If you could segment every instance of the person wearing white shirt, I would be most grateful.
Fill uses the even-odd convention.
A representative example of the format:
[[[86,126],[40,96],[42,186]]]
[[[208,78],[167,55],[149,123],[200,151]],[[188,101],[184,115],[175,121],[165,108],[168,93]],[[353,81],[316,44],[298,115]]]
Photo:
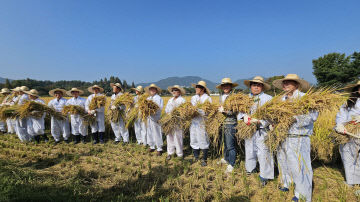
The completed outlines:
[[[95,144],[99,143],[103,144],[105,143],[104,139],[105,129],[105,108],[106,107],[102,106],[99,108],[92,110],[88,109],[92,99],[96,96],[101,96],[104,94],[100,94],[104,91],[104,89],[97,85],[95,85],[88,88],[88,92],[92,93],[87,99],[85,103],[85,110],[89,113],[87,114],[95,116],[95,120],[94,122],[90,124],[93,138],[93,144]]]
[[[166,134],[167,146],[167,154],[168,152],[167,160],[170,160],[173,154],[174,156],[175,150],[178,157],[183,158],[183,133],[182,129],[178,128],[177,128],[170,134]],[[169,86],[168,89],[169,92],[172,93],[173,97],[169,100],[165,108],[165,113],[169,114],[176,108],[187,101],[181,96],[186,93],[185,89],[184,89],[178,85],[173,85],[175,86]]]
[[[269,123],[265,120],[258,120],[250,116],[257,110],[257,109],[273,98],[273,97],[263,92],[271,89],[271,86],[264,81],[263,77],[259,76],[255,76],[252,80],[245,80],[244,83],[246,86],[250,88],[250,92],[249,96],[253,98],[254,104],[250,110],[250,114],[245,114],[239,113],[238,118],[240,121],[241,119],[248,125],[252,124],[256,125],[256,130],[250,139],[245,139],[245,166],[247,174],[249,175],[255,172],[257,161],[259,162],[259,167],[260,171],[259,178],[262,186],[265,186],[268,182],[270,180],[274,179],[274,164],[273,155],[265,144],[265,140],[267,139],[267,132],[269,127]]]
[[[335,131],[340,134],[349,136],[350,141],[342,145],[341,144],[339,149],[345,172],[346,182],[349,186],[358,185],[360,184],[360,163],[359,165],[360,158],[359,154],[360,140],[351,136],[356,135],[360,135],[360,134],[352,134],[346,130],[345,125],[348,124],[360,124],[360,80],[355,84],[351,84],[345,87],[345,90],[350,93],[350,95],[346,103],[341,107],[339,112],[337,113]]]
[[[129,141],[129,132],[127,128],[125,126],[125,122],[121,117],[120,120],[117,122],[112,122],[111,120],[111,126],[115,135],[115,144],[117,144],[122,140],[124,144],[128,143]],[[123,94],[122,92],[123,90],[120,83],[114,83],[116,84],[111,83],[110,86],[112,87],[113,91],[114,94],[111,97],[110,110],[116,110],[125,111],[126,108],[124,105],[120,106],[114,106],[113,104],[116,99],[117,98]],[[125,114],[127,112],[124,112],[124,113]]]
[[[3,88],[2,90],[1,88],[0,95],[1,93],[4,99],[2,100],[1,101],[0,106],[7,105],[8,105],[8,101],[10,98],[10,93],[11,93],[9,89],[7,88]],[[6,126],[7,120],[5,121],[0,121],[0,132],[5,133],[7,133],[7,128]]]
[[[21,118],[16,118],[16,132],[19,138],[22,142],[27,142],[31,140],[31,136],[27,133],[27,120],[26,118],[20,119]],[[29,88],[25,86],[21,86],[19,89],[19,97],[17,101],[17,104],[20,106],[24,104],[25,102],[29,100],[28,95],[24,92],[29,90]]]
[[[200,152],[201,151],[203,152],[203,156],[201,162],[201,166],[207,166],[207,161],[208,153],[210,142],[208,135],[206,132],[205,123],[206,115],[204,111],[198,108],[199,116],[192,118],[192,123],[190,127],[190,145],[193,150],[193,154],[196,162],[199,160]],[[206,81],[200,81],[196,84],[191,85],[195,88],[196,94],[191,99],[191,104],[194,106],[207,102],[212,102],[210,95],[209,97],[210,92],[206,85]]]
[[[147,134],[146,132],[147,138],[146,137],[147,143],[150,147],[149,152],[151,152],[155,151],[155,146],[157,151],[157,155],[159,156],[161,155],[163,150],[162,148],[163,144],[162,133],[161,127],[158,122],[159,121],[161,116],[161,112],[163,108],[163,100],[159,95],[160,92],[161,94],[161,89],[157,86],[154,84],[152,84],[144,89],[150,96],[146,99],[152,101],[157,104],[159,108],[157,112],[147,118]]]
[[[147,144],[146,139],[146,126],[145,122],[140,119],[136,119],[134,125],[135,134],[137,141],[137,142],[140,146],[140,144],[146,145]],[[134,98],[134,101],[136,107],[139,97],[143,94],[144,90],[142,86],[137,86],[136,88],[132,88],[133,91],[135,91],[136,95]]]
[[[61,120],[51,116],[51,133],[55,141],[55,145],[59,143],[60,143],[61,137],[62,136],[64,140],[67,144],[71,141],[69,141],[70,133],[70,128],[69,123],[67,119]],[[52,108],[56,111],[61,113],[63,109],[67,102],[67,99],[66,99],[62,97],[66,94],[66,90],[58,88],[57,88],[50,91],[49,90],[49,95],[55,97],[55,98],[51,100],[48,104],[48,106]]]
[[[70,117],[71,128],[71,132],[74,136],[74,144],[78,144],[80,141],[85,144],[86,142],[86,137],[88,133],[88,125],[85,123],[83,118],[78,114],[71,114]],[[75,106],[79,106],[85,110],[85,105],[86,99],[79,96],[83,94],[83,91],[79,89],[75,88],[73,88],[65,93],[69,96],[72,96],[72,98],[68,99],[66,103],[66,106],[73,105]]]
[[[312,111],[307,114],[294,116],[295,122],[290,127],[287,138],[280,145],[277,152],[278,167],[280,174],[280,179],[283,186],[278,189],[285,192],[289,191],[289,187],[293,182],[295,185],[294,196],[292,200],[297,201],[302,200],[311,201],[312,195],[312,187],[313,173],[310,154],[311,147],[310,142],[310,137],[313,133],[314,122],[315,122],[318,116],[318,112]],[[283,101],[288,100],[299,99],[306,94],[299,91],[305,91],[310,88],[310,84],[295,74],[289,74],[284,78],[273,81],[273,85],[277,88],[284,90],[285,94],[282,98]]]
[[[40,137],[43,136],[45,142],[48,142],[49,140],[45,133],[45,120],[46,113],[42,113],[44,114],[40,117],[36,117],[32,116],[27,117],[27,131],[29,135],[33,137],[36,142],[36,143],[40,143]],[[33,89],[29,91],[26,91],[26,95],[27,93],[31,102],[32,101],[45,105],[45,104],[44,100],[40,99],[39,98],[39,94],[37,90]],[[31,112],[34,113],[38,113],[35,111]]]

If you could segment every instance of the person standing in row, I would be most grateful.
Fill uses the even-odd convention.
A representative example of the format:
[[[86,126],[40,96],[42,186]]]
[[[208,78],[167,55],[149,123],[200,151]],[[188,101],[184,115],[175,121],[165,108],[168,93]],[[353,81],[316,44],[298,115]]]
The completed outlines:
[[[147,144],[146,139],[146,126],[145,122],[140,119],[137,119],[134,124],[134,128],[137,142],[140,146],[140,144],[146,145]],[[137,86],[136,88],[132,88],[133,91],[135,91],[136,95],[134,98],[134,102],[136,108],[137,104],[139,97],[143,95],[144,91],[144,90],[142,86]]]
[[[55,145],[59,143],[60,143],[61,139],[60,140],[61,136],[62,136],[65,142],[67,143],[71,142],[69,141],[70,133],[69,123],[67,119],[67,118],[63,120],[62,119],[58,119],[52,116],[51,117],[51,133],[55,141]],[[63,109],[67,102],[67,100],[62,97],[66,94],[66,90],[58,88],[49,91],[49,95],[56,98],[51,100],[48,104],[48,106],[52,108],[56,111],[61,113]]]
[[[2,96],[0,102],[0,106],[7,105],[10,95],[11,92],[10,91],[8,88],[4,88],[2,89],[1,89],[0,93]],[[7,133],[6,121],[0,121],[0,132],[3,133]]]
[[[71,132],[74,136],[74,144],[78,144],[80,141],[85,144],[86,142],[86,137],[88,133],[88,126],[85,122],[84,124],[84,119],[78,114],[71,114],[70,117],[71,128]],[[79,106],[85,110],[85,105],[86,99],[79,96],[83,94],[83,91],[79,89],[75,88],[73,88],[65,93],[68,94],[66,95],[73,97],[68,100],[67,99],[66,105],[72,105]]]
[[[30,136],[27,132],[27,120],[26,118],[20,119],[21,118],[16,118],[16,131],[19,138],[22,142],[27,142],[31,140]],[[29,100],[28,95],[24,92],[29,91],[29,88],[25,86],[21,86],[19,89],[19,98],[17,102],[18,105],[20,106],[24,104],[25,102]]]

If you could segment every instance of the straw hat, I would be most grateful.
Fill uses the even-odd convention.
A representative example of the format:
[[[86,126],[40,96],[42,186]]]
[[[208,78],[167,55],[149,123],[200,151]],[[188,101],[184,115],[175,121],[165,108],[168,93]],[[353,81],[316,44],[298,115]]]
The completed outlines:
[[[20,91],[20,87],[17,87],[13,89],[10,89],[15,92],[19,92]]]
[[[26,94],[34,96],[39,97],[39,94],[37,90],[36,89],[32,89],[29,91],[25,91]]]
[[[142,86],[138,86],[135,88],[131,88],[131,90],[135,91],[139,91],[141,93],[145,92],[144,91],[143,87]]]
[[[229,78],[224,78],[221,80],[221,84],[217,85],[216,88],[221,89],[222,85],[224,85],[228,84],[232,85],[232,88],[234,88],[238,86],[238,84],[237,83],[233,83],[231,79]]]
[[[169,85],[168,90],[171,94],[173,89],[178,89],[180,91],[181,95],[184,95],[186,93],[185,89],[181,87],[178,85],[173,85],[175,86],[170,86]]]
[[[11,93],[11,92],[8,88],[4,88],[0,90],[2,91],[0,93],[2,94]]]
[[[22,86],[20,87],[19,88],[19,92],[20,92],[23,91],[21,92],[29,91],[29,88],[26,86]]]
[[[94,93],[93,89],[96,88],[100,89],[100,92],[103,92],[104,90],[104,89],[97,85],[92,85],[94,86],[90,86],[88,89],[88,90],[90,93]]]
[[[265,83],[264,78],[260,76],[256,76],[251,80],[245,80],[244,83],[246,86],[250,88],[250,86],[251,82],[256,83],[260,83],[264,85],[264,90],[267,91],[265,90],[270,90],[271,88],[271,86],[269,84]]]
[[[351,92],[353,88],[358,87],[356,86],[360,86],[360,79],[358,82],[354,84],[350,84],[344,87],[344,90],[348,92]]]
[[[159,88],[156,84],[150,84],[149,86],[145,87],[145,92],[149,93],[149,89],[152,88],[156,88],[158,92],[158,94],[160,94],[162,90],[161,90],[160,86]]]
[[[68,96],[72,96],[72,92],[76,92],[75,91],[79,92],[79,95],[82,95],[84,92],[81,90],[77,88],[72,88],[72,89],[66,92],[66,93]]]
[[[205,88],[206,92],[204,93],[210,94],[210,90],[207,88],[206,83],[205,81],[200,81],[196,84],[192,84],[192,87],[196,88],[196,86],[201,86]]]
[[[112,87],[115,86],[121,89],[121,93],[122,92],[124,91],[120,83],[117,83],[113,84],[115,83],[110,83],[111,88]]]
[[[58,88],[57,88],[50,90],[49,93],[50,96],[54,96],[56,91],[57,93],[58,91],[62,93],[63,97],[66,93],[66,90]]]
[[[283,81],[289,80],[294,81],[298,83],[299,83],[299,90],[308,91],[306,90],[310,89],[310,84],[306,81],[302,79],[296,74],[287,74],[285,78],[281,79],[274,80],[273,83],[273,84],[276,88],[283,89],[283,85],[282,87]]]

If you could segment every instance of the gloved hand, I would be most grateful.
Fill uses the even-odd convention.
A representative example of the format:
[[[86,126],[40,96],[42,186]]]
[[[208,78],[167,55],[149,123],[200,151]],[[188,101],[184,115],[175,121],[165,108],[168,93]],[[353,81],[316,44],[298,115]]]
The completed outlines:
[[[204,110],[200,109],[197,109],[198,113],[203,116],[205,115],[205,114]]]
[[[245,124],[250,125],[250,121],[249,123],[250,118],[246,113],[243,117],[243,122],[244,120]]]
[[[346,135],[348,133],[344,125],[342,124],[337,124],[335,128],[335,130],[337,133]]]
[[[94,110],[90,110],[90,114],[93,115],[97,112]]]
[[[259,124],[259,120],[254,118],[250,118],[250,124]]]
[[[269,126],[269,130],[272,131],[274,130],[274,127],[271,123]]]
[[[116,106],[112,105],[111,108],[111,110],[116,110],[118,108]]]
[[[224,107],[222,106],[221,105],[218,109],[219,112],[222,113],[224,112]]]

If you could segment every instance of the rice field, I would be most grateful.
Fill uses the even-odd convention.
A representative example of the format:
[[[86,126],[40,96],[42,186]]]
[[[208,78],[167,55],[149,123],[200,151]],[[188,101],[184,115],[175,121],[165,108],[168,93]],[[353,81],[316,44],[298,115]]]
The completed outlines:
[[[54,146],[52,138],[49,143],[21,143],[15,135],[0,134],[0,201],[190,201],[290,201],[293,196],[293,189],[288,194],[278,191],[279,180],[276,168],[276,178],[268,184],[262,188],[258,179],[258,173],[247,177],[244,165],[244,149],[241,142],[238,148],[238,157],[233,174],[229,175],[224,174],[225,166],[220,166],[216,163],[221,157],[216,151],[212,150],[207,167],[201,167],[198,162],[193,163],[188,136],[184,140],[184,149],[185,159],[181,160],[176,158],[166,161],[166,153],[159,157],[154,153],[149,153],[145,147],[136,144],[133,132],[131,132],[131,143],[127,145],[116,145],[112,143],[112,133],[107,134],[107,141],[105,145],[79,144],[61,144]],[[344,175],[341,162],[336,147],[330,149],[320,158],[313,153],[314,160],[312,163],[314,172],[313,187],[313,201],[356,201],[360,200],[354,193],[359,187],[349,187],[344,184]],[[316,134],[312,137],[312,141],[316,144],[324,143],[332,129],[334,113],[318,118],[323,121],[315,125]],[[43,99],[47,102],[53,98],[45,97]],[[218,97],[213,97],[213,102],[218,102]],[[170,97],[163,97],[165,104]],[[184,97],[189,101],[191,97]],[[333,154],[330,160],[329,153]],[[166,150],[166,140],[164,147]]]

